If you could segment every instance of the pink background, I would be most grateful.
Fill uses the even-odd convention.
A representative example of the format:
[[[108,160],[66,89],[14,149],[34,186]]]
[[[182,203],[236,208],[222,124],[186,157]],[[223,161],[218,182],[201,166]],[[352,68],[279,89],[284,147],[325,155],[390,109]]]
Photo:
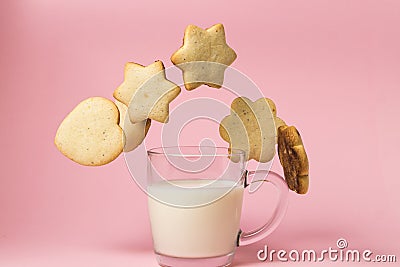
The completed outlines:
[[[96,168],[83,167],[64,158],[53,145],[54,134],[63,117],[80,101],[91,96],[112,97],[112,93],[122,80],[124,62],[135,61],[146,65],[160,58],[170,67],[169,57],[181,44],[184,29],[188,23],[206,27],[219,22],[224,23],[229,44],[239,53],[233,65],[253,79],[267,96],[275,100],[280,115],[300,129],[310,158],[311,187],[308,195],[300,196],[291,192],[287,215],[278,229],[265,240],[250,246],[238,249],[234,266],[248,266],[268,264],[257,262],[256,252],[267,244],[270,249],[324,249],[335,246],[337,238],[345,237],[352,249],[370,249],[376,254],[395,254],[400,257],[399,171],[400,59],[400,2],[395,0],[283,1],[213,1],[206,0],[183,4],[179,1],[101,1],[22,0],[0,2],[0,81],[2,96],[0,100],[1,127],[0,222],[0,266],[90,266],[156,266],[151,249],[151,237],[147,215],[146,198],[130,177],[122,156],[109,165]],[[262,209],[259,204],[247,208],[247,223],[257,225],[257,211]],[[278,163],[273,167],[280,171]]]

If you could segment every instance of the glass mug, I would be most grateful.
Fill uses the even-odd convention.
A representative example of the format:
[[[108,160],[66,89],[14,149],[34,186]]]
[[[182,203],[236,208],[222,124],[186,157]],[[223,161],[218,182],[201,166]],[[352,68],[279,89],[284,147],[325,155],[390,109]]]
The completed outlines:
[[[259,170],[252,172],[245,169],[245,151],[218,147],[194,146],[179,146],[175,147],[162,147],[148,150],[147,183],[148,205],[154,249],[158,264],[162,266],[229,266],[233,259],[236,247],[251,244],[264,238],[274,230],[281,221],[286,211],[288,190],[287,184],[281,176],[271,171]],[[248,181],[256,174],[263,174],[268,178],[261,180],[273,184],[279,191],[278,203],[270,220],[259,228],[250,232],[242,232],[239,227],[244,189],[248,186]]]

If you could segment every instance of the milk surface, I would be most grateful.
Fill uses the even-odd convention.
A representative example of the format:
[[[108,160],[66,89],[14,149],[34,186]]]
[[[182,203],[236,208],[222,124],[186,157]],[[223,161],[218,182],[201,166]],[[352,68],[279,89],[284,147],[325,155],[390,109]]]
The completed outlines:
[[[223,180],[214,181],[210,180],[179,180],[175,181],[163,182],[156,183],[148,187],[150,195],[155,196],[158,200],[148,196],[149,210],[155,252],[165,255],[176,257],[194,258],[205,257],[212,257],[225,255],[235,250],[239,228],[243,196],[243,186],[237,185],[233,181]],[[173,203],[177,205],[165,204],[167,203]]]

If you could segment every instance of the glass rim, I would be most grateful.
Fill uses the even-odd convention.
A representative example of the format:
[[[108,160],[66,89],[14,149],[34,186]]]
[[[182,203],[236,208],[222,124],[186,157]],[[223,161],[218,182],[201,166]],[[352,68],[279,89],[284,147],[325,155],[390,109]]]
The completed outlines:
[[[183,146],[177,145],[179,146],[161,146],[152,148],[147,150],[147,156],[153,156],[160,155],[178,157],[197,157],[199,156],[206,157],[213,156],[211,157],[222,156],[241,156],[239,155],[245,156],[246,152],[243,150],[239,149],[220,146],[213,146],[191,145],[181,145]],[[184,153],[181,149],[197,149],[196,152],[198,153]],[[204,151],[201,151],[201,148],[209,148],[216,149],[211,153],[204,153]]]

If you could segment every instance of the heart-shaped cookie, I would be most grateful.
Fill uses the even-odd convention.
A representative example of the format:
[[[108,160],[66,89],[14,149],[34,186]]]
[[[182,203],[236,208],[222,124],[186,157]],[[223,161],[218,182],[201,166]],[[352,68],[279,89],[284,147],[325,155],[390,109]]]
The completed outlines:
[[[119,125],[119,111],[115,104],[110,100],[100,97],[93,97],[85,100],[78,104],[66,117],[58,128],[55,138],[55,144],[61,153],[72,160],[80,164],[90,166],[98,166],[106,164],[114,160],[123,151],[123,132]]]

